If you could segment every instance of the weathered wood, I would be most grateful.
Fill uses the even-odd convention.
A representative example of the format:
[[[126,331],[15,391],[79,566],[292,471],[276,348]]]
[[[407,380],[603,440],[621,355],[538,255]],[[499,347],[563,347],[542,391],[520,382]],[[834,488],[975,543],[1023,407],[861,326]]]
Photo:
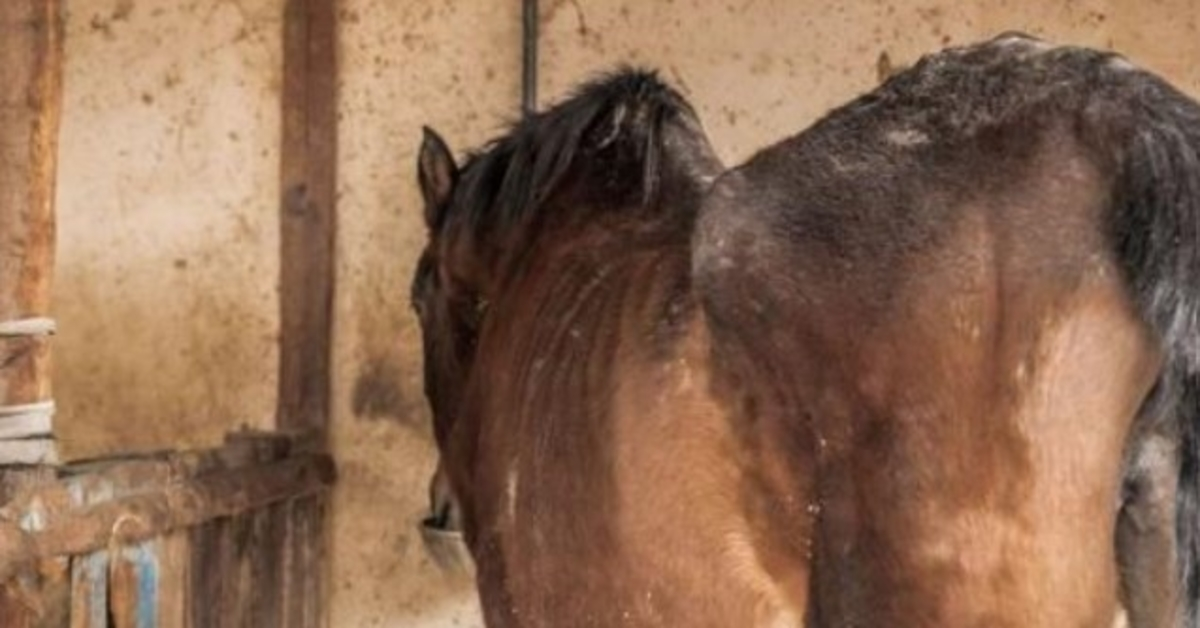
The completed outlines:
[[[246,628],[255,628],[263,626],[284,626],[282,608],[286,580],[283,575],[284,555],[286,541],[288,502],[281,502],[247,515],[253,518],[253,541],[252,556],[249,566],[249,580],[253,585],[255,592],[250,598],[245,624]]]
[[[330,619],[326,616],[325,595],[327,559],[325,553],[324,532],[326,521],[326,502],[324,496],[314,495],[309,497],[292,501],[289,515],[287,556],[284,563],[286,598],[283,605],[283,620],[280,625],[298,628],[324,628]]]
[[[253,595],[267,595],[268,591],[255,591],[251,582],[249,573],[257,540],[254,536],[253,521],[253,512],[248,512],[233,516],[230,520],[230,544],[228,562],[224,573],[227,602],[221,625],[239,628],[247,627],[250,611],[250,601]]]
[[[64,557],[41,560],[35,569],[28,570],[19,577],[0,584],[0,628],[66,628],[69,624],[69,611],[72,589],[70,559]],[[34,491],[55,481],[55,471],[49,467],[17,467],[0,470],[0,503],[5,503],[13,496]],[[36,509],[28,509],[23,512],[23,525],[31,529],[37,529],[44,524],[42,512]]]
[[[49,312],[55,236],[54,208],[57,142],[61,104],[63,9],[61,0],[7,0],[0,3],[0,322],[43,316]],[[18,335],[0,335],[0,406],[37,402],[50,398],[50,351],[47,335]]]
[[[281,198],[280,364],[277,426],[285,429],[312,430],[324,438],[329,422],[332,313],[336,224],[336,13],[334,0],[286,0],[283,37],[284,57],[282,101]]]
[[[159,592],[156,628],[189,628],[187,612],[187,602],[192,580],[190,576],[190,540],[188,531],[176,531],[157,540],[159,564]]]
[[[284,61],[282,104],[281,199],[280,365],[277,428],[310,433],[322,446],[327,439],[330,413],[332,311],[335,269],[337,128],[336,123],[336,0],[285,0]],[[250,615],[279,613],[278,625],[301,628],[325,626],[324,499],[318,495],[287,503],[277,567],[284,576],[277,608],[255,608]]]
[[[107,628],[108,606],[108,581],[109,559],[107,551],[97,551],[72,558],[72,589],[70,613],[70,628]]]
[[[71,597],[70,558],[56,558],[41,561],[36,570],[25,574],[0,586],[0,626],[7,628],[66,628],[69,624],[69,610]]]
[[[91,506],[53,514],[39,531],[26,531],[10,522],[0,522],[0,582],[6,581],[19,570],[28,568],[41,558],[65,555],[79,555],[108,546],[112,543],[123,545],[144,541],[158,535],[220,517],[228,516],[284,500],[321,492],[332,483],[335,474],[332,460],[325,455],[301,455],[274,464],[207,473],[194,478],[184,479],[142,494],[117,498]]]
[[[232,627],[236,625],[230,619],[236,589],[231,581],[231,570],[234,565],[231,518],[223,517],[195,527],[191,533],[191,587],[189,593],[189,614],[191,626],[195,628],[222,627]]]
[[[159,545],[155,540],[127,547],[109,547],[110,567],[108,613],[111,619],[111,628],[159,628],[159,608],[163,591],[160,575]]]

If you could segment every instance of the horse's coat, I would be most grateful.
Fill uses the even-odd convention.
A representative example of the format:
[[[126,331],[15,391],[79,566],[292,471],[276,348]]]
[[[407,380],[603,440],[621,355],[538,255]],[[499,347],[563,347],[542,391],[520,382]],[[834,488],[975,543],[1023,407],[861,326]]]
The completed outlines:
[[[686,102],[650,75],[628,71],[593,83],[456,167],[443,142],[428,132],[419,163],[431,238],[414,281],[414,301],[422,318],[427,384],[445,474],[458,500],[489,626],[1115,626],[1197,626],[1200,465],[1196,433],[1200,358],[1200,106],[1113,55],[1009,36],[931,56],[812,126],[723,174]]]

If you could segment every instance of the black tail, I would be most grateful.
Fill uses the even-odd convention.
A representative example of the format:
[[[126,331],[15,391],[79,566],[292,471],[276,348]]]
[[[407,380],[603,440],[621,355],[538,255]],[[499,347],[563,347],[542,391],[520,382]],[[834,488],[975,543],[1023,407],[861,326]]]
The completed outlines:
[[[1112,227],[1120,256],[1142,312],[1161,337],[1168,361],[1158,385],[1162,405],[1154,413],[1171,420],[1171,431],[1179,435],[1179,472],[1176,496],[1176,548],[1181,584],[1183,623],[1187,628],[1200,628],[1200,105],[1151,75],[1109,65],[1129,107],[1119,115],[1133,117],[1120,121],[1122,166]]]

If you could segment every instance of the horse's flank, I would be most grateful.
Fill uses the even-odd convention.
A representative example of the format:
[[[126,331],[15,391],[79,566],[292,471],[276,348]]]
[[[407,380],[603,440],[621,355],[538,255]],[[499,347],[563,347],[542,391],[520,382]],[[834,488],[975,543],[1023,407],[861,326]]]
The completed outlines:
[[[1135,625],[1175,625],[1179,581],[1133,556],[1174,557],[1172,509],[1159,485],[1128,492],[1125,457],[1162,424],[1190,426],[1196,411],[1179,398],[1139,411],[1152,389],[1177,389],[1178,364],[1188,362],[1196,342],[1173,331],[1181,324],[1195,326],[1196,199],[1162,192],[1189,189],[1196,172],[1170,172],[1168,163],[1194,163],[1197,146],[1179,143],[1198,107],[1153,78],[1099,53],[1009,37],[935,56],[720,178],[706,203],[696,238],[696,278],[719,355],[744,356],[716,378],[741,381],[755,401],[734,423],[755,424],[761,458],[789,459],[774,443],[813,444],[813,456],[797,456],[790,477],[816,476],[813,505],[817,511],[811,621],[818,626],[1109,626],[1127,607]],[[1134,481],[1151,485],[1180,469],[1174,454],[1141,457],[1158,466]],[[1139,155],[1138,133],[1163,136],[1153,151],[1177,151],[1171,157]],[[1135,534],[1120,513],[1151,512]],[[1151,295],[1158,291],[1174,295],[1169,311]],[[1186,542],[1196,522],[1180,519],[1179,533]],[[1193,559],[1180,557],[1185,578]]]

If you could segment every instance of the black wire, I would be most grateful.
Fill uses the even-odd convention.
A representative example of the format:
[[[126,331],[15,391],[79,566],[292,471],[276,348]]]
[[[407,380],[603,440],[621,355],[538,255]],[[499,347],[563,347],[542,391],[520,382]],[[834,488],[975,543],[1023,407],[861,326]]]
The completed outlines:
[[[522,88],[521,99],[522,115],[528,117],[536,111],[537,87],[537,54],[538,32],[538,9],[537,0],[523,0],[522,13],[523,34],[522,41]]]

